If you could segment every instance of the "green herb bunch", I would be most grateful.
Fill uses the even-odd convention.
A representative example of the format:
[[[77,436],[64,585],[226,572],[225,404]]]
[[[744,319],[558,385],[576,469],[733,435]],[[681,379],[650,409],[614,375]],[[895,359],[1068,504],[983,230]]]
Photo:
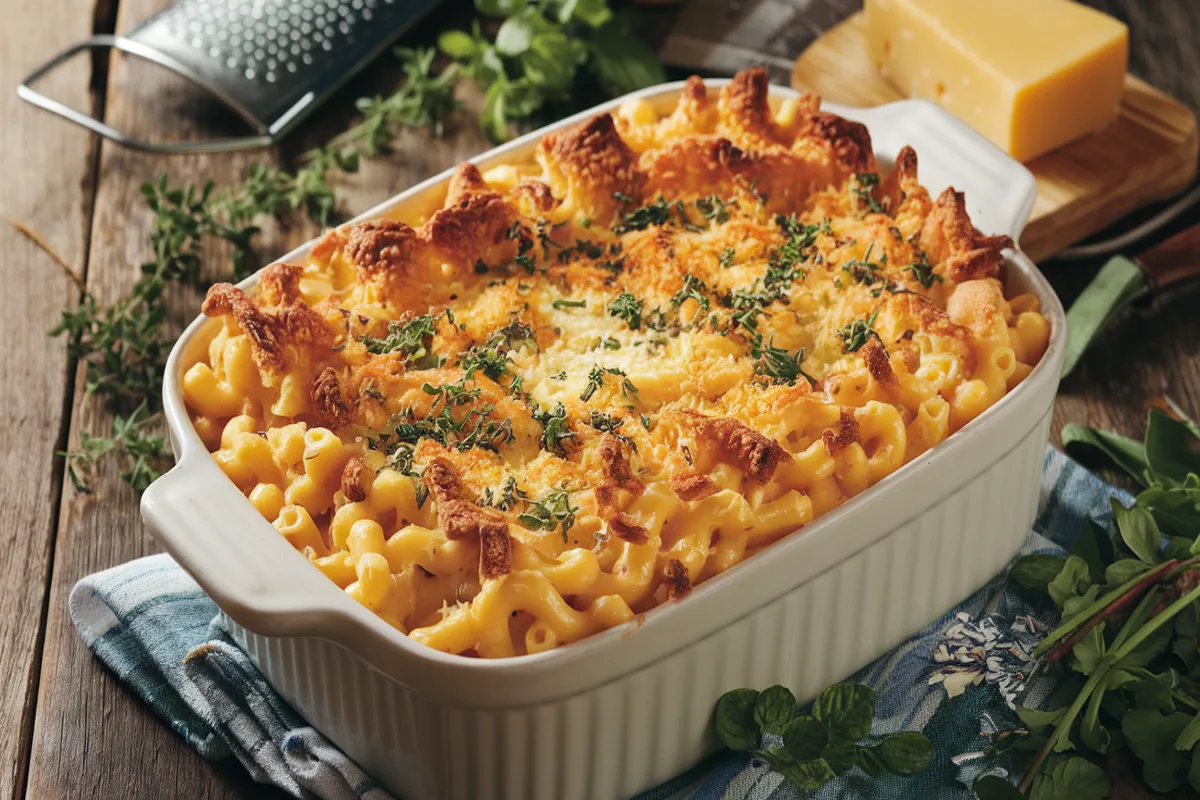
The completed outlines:
[[[112,437],[83,437],[78,450],[63,452],[71,481],[78,491],[91,492],[90,474],[102,457],[117,453],[128,466],[122,476],[139,491],[156,478],[172,459],[164,438],[146,433],[158,424],[165,361],[173,340],[166,316],[164,294],[173,284],[200,286],[204,247],[213,240],[225,243],[232,253],[231,277],[237,281],[249,275],[259,262],[252,248],[260,220],[271,217],[283,220],[299,211],[323,226],[331,223],[337,201],[327,178],[336,169],[353,173],[358,167],[360,156],[372,156],[384,149],[405,126],[440,126],[445,113],[459,106],[453,95],[456,67],[434,74],[435,50],[395,49],[407,78],[398,90],[387,98],[362,98],[357,102],[363,121],[322,148],[303,155],[301,166],[293,173],[265,163],[255,163],[242,183],[219,189],[210,181],[201,186],[171,187],[165,174],[155,183],[144,184],[140,190],[155,220],[149,239],[152,258],[141,266],[142,274],[127,296],[107,308],[86,292],[77,308],[64,312],[51,336],[67,335],[69,354],[85,363],[86,393],[103,400],[116,415]]]
[[[928,768],[932,759],[932,743],[923,733],[912,731],[892,733],[871,744],[860,744],[871,732],[876,700],[875,692],[869,686],[841,682],[819,693],[808,714],[799,714],[794,694],[784,686],[774,686],[764,690],[735,689],[722,696],[716,706],[714,722],[717,736],[725,746],[735,751],[750,752],[764,760],[796,788],[814,791],[834,777],[857,767],[874,777],[889,772],[899,775],[915,775]]]
[[[482,114],[482,128],[493,142],[507,140],[511,121],[528,119],[547,103],[569,99],[580,69],[588,69],[605,92],[614,96],[665,81],[665,72],[651,49],[629,30],[629,20],[615,15],[606,0],[475,0],[476,9],[485,17],[503,20],[491,40],[484,33],[484,26],[476,20],[470,32],[455,30],[442,33],[438,43],[442,51],[454,59],[486,92]]]
[[[1065,556],[1043,554],[1023,556],[1012,568],[1010,579],[1034,594],[1047,598],[1063,614],[1060,623],[1033,651],[1041,669],[1063,669],[1064,678],[1048,709],[1017,709],[1029,735],[1021,749],[1035,753],[1017,789],[995,778],[976,783],[976,792],[985,800],[1019,797],[1083,800],[1108,797],[1111,789],[1104,771],[1090,759],[1126,747],[1141,761],[1144,780],[1155,791],[1170,792],[1185,784],[1200,792],[1200,541],[1200,428],[1175,407],[1176,418],[1156,408],[1149,413],[1144,442],[1082,426],[1068,425],[1061,436],[1068,449],[1098,452],[1129,473],[1143,487],[1130,508],[1114,501],[1115,534],[1090,524]]]

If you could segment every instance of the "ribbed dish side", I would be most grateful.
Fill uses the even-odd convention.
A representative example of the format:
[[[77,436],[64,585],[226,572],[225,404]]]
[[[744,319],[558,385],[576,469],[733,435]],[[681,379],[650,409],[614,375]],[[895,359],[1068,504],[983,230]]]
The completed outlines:
[[[508,709],[453,708],[432,703],[371,668],[345,650],[321,639],[267,638],[248,632],[226,618],[230,631],[270,682],[298,711],[394,793],[409,800],[619,800],[661,783],[691,767],[715,746],[708,728],[710,710],[722,692],[741,686],[788,685],[803,701],[866,664],[937,618],[996,574],[1021,546],[1036,512],[1041,464],[1050,420],[1048,413],[1007,455],[937,504],[868,547],[736,623],[655,664],[593,690],[537,706]]]

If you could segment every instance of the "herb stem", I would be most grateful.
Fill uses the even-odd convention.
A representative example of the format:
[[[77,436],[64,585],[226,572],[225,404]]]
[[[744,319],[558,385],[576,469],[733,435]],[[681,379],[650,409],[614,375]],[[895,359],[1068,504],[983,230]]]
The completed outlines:
[[[1125,583],[1102,596],[1081,611],[1064,621],[1035,648],[1032,656],[1039,658],[1049,651],[1055,643],[1072,632],[1077,625],[1085,622],[1143,581],[1151,582],[1180,562],[1174,561],[1166,563],[1152,572],[1136,576]]]
[[[1049,654],[1047,663],[1054,663],[1069,653],[1075,645],[1086,636],[1089,631],[1106,618],[1130,603],[1141,595],[1165,573],[1180,562],[1172,560],[1151,571],[1136,578],[1134,585],[1109,603],[1101,608],[1098,613],[1094,613],[1078,631]]]
[[[1170,621],[1192,603],[1200,598],[1200,586],[1198,586],[1162,611],[1139,629],[1129,640],[1111,654],[1111,661],[1116,663],[1125,657],[1166,623]]]

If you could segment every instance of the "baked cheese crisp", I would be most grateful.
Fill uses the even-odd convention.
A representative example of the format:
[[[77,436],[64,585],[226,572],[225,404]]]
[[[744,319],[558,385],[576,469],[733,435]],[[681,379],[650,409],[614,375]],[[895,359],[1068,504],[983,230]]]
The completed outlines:
[[[1006,298],[999,278],[1008,237],[983,235],[970,224],[962,195],[949,189],[934,201],[918,181],[916,153],[906,147],[882,175],[864,126],[819,110],[819,98],[808,95],[771,107],[765,71],[743,71],[717,95],[692,77],[669,117],[640,100],[542,138],[533,161],[480,170],[464,163],[449,182],[441,208],[331,229],[302,264],[274,264],[263,271],[253,296],[227,283],[211,287],[202,311],[222,321],[207,358],[187,369],[182,388],[196,428],[222,469],[291,544],[349,595],[419,643],[453,654],[502,658],[547,650],[619,625],[757,554],[883,479],[971,421],[1027,376],[1048,345],[1049,327],[1032,295]]]

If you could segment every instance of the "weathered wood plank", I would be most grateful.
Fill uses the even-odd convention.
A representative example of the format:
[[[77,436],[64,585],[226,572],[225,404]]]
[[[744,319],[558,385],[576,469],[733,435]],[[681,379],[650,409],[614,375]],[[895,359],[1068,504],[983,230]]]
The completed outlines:
[[[115,474],[101,475],[96,498],[82,498],[65,489],[52,581],[42,675],[27,798],[120,796],[126,798],[199,797],[211,798],[283,796],[252,783],[236,763],[209,765],[94,661],[69,622],[65,601],[73,584],[84,575],[160,550],[141,523],[134,494]],[[137,277],[137,265],[146,258],[146,239],[152,222],[137,189],[165,170],[175,185],[209,179],[228,184],[243,176],[250,162],[277,157],[273,152],[165,158],[129,152],[106,143],[102,146],[88,288],[107,302],[124,294]],[[464,117],[452,128],[460,133],[436,141],[425,131],[405,132],[394,155],[364,164],[360,174],[337,178],[338,192],[349,213],[356,213],[487,147],[476,123]],[[111,70],[106,120],[113,124],[153,134],[165,132],[162,116],[170,109],[195,118],[200,100],[171,79],[117,57]],[[345,128],[352,121],[354,96],[389,92],[401,74],[386,56],[288,144],[291,151],[300,152]],[[81,431],[106,432],[112,417],[77,392],[71,434],[73,443]],[[263,243],[264,260],[317,233],[312,225],[302,224]],[[139,0],[122,4],[117,29],[123,31],[153,12],[160,2]],[[199,295],[187,293],[170,301],[177,323],[188,321],[199,311]],[[204,134],[176,121],[173,129]]]
[[[36,4],[17,4],[5,10],[5,28],[21,35],[7,35],[0,51],[0,119],[4,119],[4,147],[0,149],[0,172],[6,185],[0,195],[0,253],[4,254],[5,289],[0,294],[0,367],[0,442],[0,504],[7,522],[0,531],[0,682],[0,792],[3,799],[18,795],[24,783],[44,619],[45,583],[48,578],[61,470],[54,453],[62,444],[68,386],[68,361],[65,342],[45,336],[63,310],[77,303],[79,290],[48,254],[9,222],[17,222],[37,234],[78,273],[84,269],[94,170],[91,136],[17,99],[13,87],[50,54],[91,33],[92,7],[90,0],[49,0]],[[87,60],[78,58],[38,86],[41,90],[82,110],[90,107]]]
[[[158,550],[138,516],[136,497],[112,469],[99,476],[95,497],[77,496],[68,484],[49,506],[62,504],[47,611],[47,623],[26,796],[30,798],[90,797],[204,797],[218,799],[256,794],[258,789],[236,763],[214,766],[188,751],[182,740],[94,661],[68,619],[67,598],[72,585],[82,576]],[[139,185],[165,170],[175,182],[232,181],[253,158],[247,155],[168,159],[125,151],[106,142],[101,146],[87,285],[101,302],[109,303],[126,293],[139,274],[139,264],[147,258],[146,243],[152,220],[139,195]],[[164,134],[169,128],[183,134],[210,135],[185,123],[196,102],[178,80],[132,59],[113,57],[105,117],[113,125],[149,135]],[[77,379],[69,439],[74,446],[81,432],[108,433],[112,417],[94,400],[83,397],[81,376]],[[166,3],[122,2],[116,30],[127,30]],[[177,110],[184,124],[168,126],[163,120]],[[195,297],[172,304],[195,309]]]

